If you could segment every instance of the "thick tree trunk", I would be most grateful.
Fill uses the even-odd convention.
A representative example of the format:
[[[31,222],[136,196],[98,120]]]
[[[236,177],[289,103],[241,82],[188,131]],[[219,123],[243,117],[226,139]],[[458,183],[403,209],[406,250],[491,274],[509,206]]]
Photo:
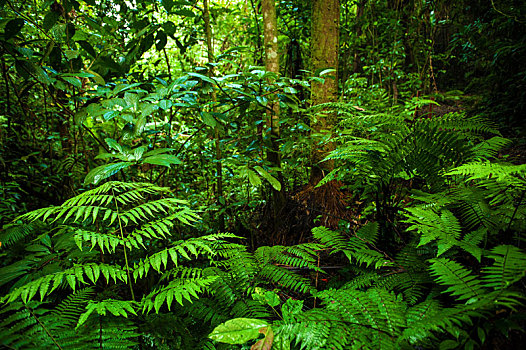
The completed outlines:
[[[338,93],[338,69],[339,35],[340,3],[339,0],[313,0],[312,11],[312,36],[311,40],[312,64],[312,70],[315,74],[324,69],[335,69],[335,72],[329,74],[324,76],[325,79],[323,83],[317,82],[313,82],[311,92],[312,105],[337,101]],[[311,184],[315,184],[328,172],[332,170],[334,166],[333,162],[329,161],[322,162],[326,155],[334,149],[334,143],[330,142],[322,146],[312,150],[312,163]],[[336,121],[336,116],[332,113],[323,114],[323,111],[316,119],[312,127],[314,133],[321,133],[330,132]]]
[[[334,69],[334,72],[323,75],[324,82],[313,82],[311,89],[311,100],[313,105],[338,101],[338,69],[340,4],[339,0],[314,0],[312,11],[312,35],[311,39],[312,65],[311,69],[315,74],[326,69]],[[334,163],[330,161],[323,161],[330,151],[334,150],[334,145],[331,141],[321,146],[315,145],[311,151],[312,170],[309,182],[295,197],[298,203],[302,205],[309,220],[314,225],[321,225],[337,229],[340,219],[348,219],[349,212],[346,208],[346,204],[338,182],[332,181],[319,187],[315,187],[323,177],[334,168]],[[336,115],[329,111],[322,111],[316,115],[311,125],[313,134],[330,134],[336,122]],[[321,220],[317,220],[321,214]]]

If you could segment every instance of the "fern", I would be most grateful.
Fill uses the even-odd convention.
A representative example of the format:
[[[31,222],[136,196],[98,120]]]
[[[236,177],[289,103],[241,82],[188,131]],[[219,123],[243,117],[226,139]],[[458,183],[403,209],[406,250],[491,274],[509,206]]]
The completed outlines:
[[[438,251],[437,256],[442,255],[454,246],[458,245],[462,229],[458,220],[449,210],[443,209],[438,212],[428,209],[420,207],[406,208],[407,212],[405,222],[412,224],[408,229],[417,231],[421,236],[419,246],[425,245],[433,241],[437,241]]]
[[[356,261],[359,264],[363,264],[366,266],[373,266],[376,268],[392,266],[392,261],[386,257],[383,253],[376,249],[374,243],[376,241],[378,232],[378,223],[371,223],[363,227],[350,237],[346,237],[341,233],[333,231],[324,227],[315,227],[312,232],[315,238],[333,250],[333,252],[340,252],[346,255],[350,262]]]
[[[76,328],[77,328],[83,325],[91,314],[95,312],[99,315],[105,316],[107,314],[111,314],[115,316],[121,316],[127,318],[129,313],[137,316],[135,309],[135,303],[130,301],[126,301],[107,299],[102,301],[96,302],[90,301],[86,307],[86,311],[80,315],[77,319]]]
[[[191,260],[191,256],[197,257],[201,254],[212,257],[216,254],[210,247],[209,241],[218,239],[222,237],[236,237],[230,234],[220,235],[216,234],[211,236],[205,236],[180,242],[172,247],[160,251],[142,260],[134,266],[133,275],[135,279],[145,277],[150,269],[151,268],[156,271],[159,272],[166,269],[169,259],[177,267],[179,263],[180,256],[187,260]]]
[[[45,304],[33,301],[27,303],[19,302],[14,302],[0,311],[5,316],[4,320],[0,325],[0,341],[4,346],[20,349],[54,349],[58,348],[65,349],[95,348],[100,335],[98,329],[83,329],[79,330],[73,329],[84,308],[95,292],[91,287],[71,294],[53,309],[47,308]],[[124,344],[120,343],[119,348]]]
[[[459,300],[471,299],[466,302],[469,303],[477,299],[484,293],[479,279],[463,266],[456,262],[446,258],[439,258],[430,260],[431,264],[430,268],[433,274],[437,277],[437,281],[441,284],[449,286],[449,287],[446,291],[451,293],[454,296],[458,296]]]
[[[215,277],[200,277],[202,278],[186,279],[177,279],[169,282],[167,286],[156,289],[144,297],[140,304],[141,304],[143,312],[150,312],[153,308],[157,313],[165,302],[166,303],[169,311],[171,308],[173,300],[182,305],[185,300],[191,302],[193,298],[197,299],[199,297],[198,293],[204,292],[212,283],[215,279]]]
[[[495,260],[494,265],[483,268],[483,283],[485,287],[500,290],[504,289],[523,278],[526,272],[526,254],[516,247],[509,245],[500,245],[491,250],[487,257]]]
[[[95,293],[94,288],[91,287],[79,290],[71,294],[52,310],[50,314],[52,316],[61,319],[65,327],[70,327],[76,325],[86,304],[92,299]]]
[[[156,240],[170,237],[177,222],[189,225],[198,218],[195,212],[186,207],[184,202],[171,197],[169,189],[147,184],[134,184],[119,182],[109,182],[68,200],[60,206],[39,209],[18,217],[16,225],[17,231],[4,232],[4,237],[14,237],[10,243],[30,235],[33,227],[47,227],[46,232],[36,239],[42,241],[33,247],[36,259],[51,259],[53,269],[44,268],[36,274],[23,260],[4,267],[7,277],[3,283],[11,285],[9,292],[2,296],[2,301],[15,305],[34,303],[31,299],[38,295],[41,300],[53,300],[60,295],[56,291],[69,287],[75,292],[80,286],[101,285],[101,279],[107,285],[115,285],[117,292],[122,284],[129,287],[130,295],[118,293],[115,298],[104,297],[102,301],[82,300],[82,308],[76,291],[77,299],[68,298],[50,313],[37,304],[36,312],[41,310],[52,319],[62,318],[73,333],[61,332],[54,335],[55,326],[47,327],[53,341],[61,342],[63,348],[80,348],[77,344],[84,336],[91,337],[90,346],[110,348],[134,346],[133,338],[137,336],[132,321],[121,321],[123,332],[117,334],[115,330],[117,318],[125,319],[137,315],[136,309],[150,311],[153,307],[158,312],[165,302],[170,309],[173,300],[181,304],[199,297],[217,277],[185,273],[173,274],[168,268],[168,257],[175,268],[185,268],[181,265],[201,256],[211,261],[216,254],[212,247],[221,246],[225,239],[237,237],[231,234],[217,234],[173,243],[172,248],[156,249]],[[149,269],[164,275],[159,286],[142,295],[140,304],[126,298],[134,298],[133,282],[140,283],[147,275]],[[36,325],[47,322],[47,318],[30,318],[27,313],[18,317],[24,318],[33,328],[13,327],[11,333],[22,338],[34,333]],[[128,256],[136,260],[134,269],[128,263]],[[73,331],[75,323],[78,327]]]
[[[7,225],[2,229],[4,230],[0,235],[0,242],[7,247],[15,244],[25,239],[25,238],[34,236],[43,229],[44,225],[40,222],[36,222],[26,225],[13,224]]]

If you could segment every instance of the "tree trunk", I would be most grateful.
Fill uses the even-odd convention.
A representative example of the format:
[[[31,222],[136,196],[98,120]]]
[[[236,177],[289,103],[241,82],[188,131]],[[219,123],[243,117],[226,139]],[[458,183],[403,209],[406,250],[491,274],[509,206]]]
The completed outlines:
[[[355,31],[356,29],[356,34],[355,34],[357,38],[361,37],[362,33],[362,28],[360,20],[361,18],[364,14],[365,5],[367,0],[361,0],[357,5],[356,22]],[[362,67],[361,58],[359,54],[359,48],[355,47],[354,50],[353,69],[353,73],[358,73],[362,72]]]
[[[316,74],[325,69],[334,69],[334,72],[323,75],[324,82],[313,82],[311,88],[311,100],[313,105],[338,101],[338,69],[340,5],[339,0],[314,0],[312,11],[312,26],[311,49],[312,71]],[[295,197],[298,203],[302,205],[308,218],[312,225],[321,225],[335,229],[341,219],[349,220],[349,212],[346,207],[345,199],[340,189],[340,184],[336,181],[332,181],[319,187],[315,187],[323,177],[334,168],[334,163],[330,161],[323,161],[330,151],[334,150],[334,145],[331,141],[321,146],[315,145],[311,151],[312,169],[309,183]],[[313,134],[330,134],[336,122],[336,115],[330,111],[320,111],[311,125]],[[317,220],[321,214],[321,220]]]
[[[219,128],[217,126],[214,131],[216,158],[216,186],[217,184],[216,193],[217,199],[220,207],[224,208],[222,172],[222,154],[220,140]],[[209,7],[208,0],[203,0],[203,21],[204,19],[206,42],[207,46],[208,62],[213,63],[215,59],[214,58],[210,20]],[[221,213],[218,218],[220,231],[224,231],[225,229],[224,213]],[[215,91],[214,89],[212,92],[212,104],[213,102],[212,112],[214,112],[217,99]],[[211,65],[208,76],[213,77],[214,74],[213,69]]]
[[[267,71],[279,75],[279,62],[277,30],[277,24],[275,0],[262,0],[262,8],[264,28],[265,66]],[[279,151],[280,124],[279,113],[280,115],[279,102],[274,95],[268,97],[269,103],[267,111],[267,129],[270,129],[270,148],[267,152],[267,159],[273,167],[281,167],[281,163]],[[273,189],[272,193],[273,201],[272,206],[275,218],[283,206],[285,202],[283,180],[280,171],[276,176],[281,184],[281,190]]]
[[[338,69],[339,35],[340,4],[339,0],[313,0],[312,11],[312,36],[311,40],[312,64],[312,71],[318,74],[321,70],[328,69],[335,69],[335,72],[327,74],[323,83],[319,82],[313,82],[312,86],[311,95],[312,105],[337,101],[338,95]],[[322,177],[333,169],[334,165],[332,161],[328,161],[322,162],[326,155],[334,149],[334,143],[330,142],[322,146],[312,150],[312,169],[310,183],[317,184]],[[336,116],[332,113],[326,114],[319,114],[312,126],[313,133],[330,133],[336,121]]]

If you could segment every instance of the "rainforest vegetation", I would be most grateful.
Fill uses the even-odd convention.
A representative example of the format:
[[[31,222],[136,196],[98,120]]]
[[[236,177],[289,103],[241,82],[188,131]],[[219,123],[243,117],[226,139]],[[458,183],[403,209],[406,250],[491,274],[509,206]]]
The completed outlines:
[[[354,349],[517,349],[525,342],[526,200],[526,1],[517,0],[0,0],[0,349],[232,349],[271,350]]]

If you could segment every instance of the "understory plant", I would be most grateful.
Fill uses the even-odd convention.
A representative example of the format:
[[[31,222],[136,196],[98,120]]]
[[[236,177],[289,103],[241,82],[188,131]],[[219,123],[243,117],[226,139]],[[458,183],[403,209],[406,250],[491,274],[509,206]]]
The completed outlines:
[[[62,205],[39,209],[20,216],[4,228],[0,238],[6,264],[0,269],[2,296],[0,343],[6,347],[18,349],[141,348],[215,348],[207,336],[214,327],[232,317],[272,317],[272,311],[256,297],[277,284],[284,290],[301,294],[313,292],[310,279],[299,275],[285,267],[315,271],[319,244],[313,243],[289,247],[261,247],[250,253],[244,245],[231,241],[239,237],[228,233],[188,237],[180,227],[190,225],[200,218],[185,202],[174,198],[169,189],[146,183],[131,183],[110,181],[66,201]]]
[[[399,114],[358,112],[350,106],[332,105],[343,115],[341,145],[327,157],[339,161],[339,166],[322,181],[341,180],[364,204],[363,215],[369,223],[358,229],[330,230],[321,226],[313,229],[313,238],[321,245],[320,249],[346,258],[348,262],[335,282],[313,291],[310,297],[300,300],[282,298],[272,306],[281,312],[275,319],[236,318],[219,325],[210,335],[211,339],[230,344],[252,343],[252,349],[411,349],[470,349],[485,346],[491,337],[507,337],[525,324],[520,311],[525,297],[523,280],[526,269],[526,255],[520,248],[525,222],[524,191],[526,187],[526,167],[503,162],[497,158],[498,152],[509,143],[485,119],[458,114],[418,118],[412,106]]]
[[[342,226],[339,230],[317,227],[312,230],[312,242],[290,246],[261,246],[251,252],[238,236],[226,232],[209,235],[188,234],[199,217],[183,200],[176,199],[170,189],[147,183],[107,182],[72,198],[60,205],[36,210],[20,216],[4,228],[0,237],[5,261],[0,274],[2,298],[0,342],[6,347],[20,349],[136,348],[141,349],[229,349],[250,347],[254,349],[433,349],[474,348],[483,346],[500,332],[505,336],[524,325],[520,312],[524,298],[523,278],[526,268],[526,255],[520,248],[526,213],[523,201],[526,187],[525,166],[503,163],[496,155],[509,142],[499,135],[488,137],[495,130],[481,118],[458,114],[417,119],[409,106],[401,115],[360,113],[345,104],[339,107],[343,128],[340,145],[328,156],[336,161],[337,168],[323,180],[340,179],[363,204],[362,223]],[[330,271],[320,261],[334,261],[336,270]]]
[[[68,200],[61,205],[40,209],[20,216],[2,232],[2,248],[7,251],[4,257],[7,263],[1,270],[2,303],[1,342],[6,346],[14,348],[80,348],[95,347],[121,348],[135,344],[138,336],[136,323],[120,318],[135,317],[141,312],[159,311],[162,306],[170,308],[173,304],[197,298],[217,277],[192,273],[191,265],[212,259],[217,253],[211,248],[215,242],[234,235],[222,234],[190,238],[176,236],[178,224],[189,225],[198,218],[197,214],[186,206],[184,202],[173,197],[168,189],[145,183],[108,182]]]

